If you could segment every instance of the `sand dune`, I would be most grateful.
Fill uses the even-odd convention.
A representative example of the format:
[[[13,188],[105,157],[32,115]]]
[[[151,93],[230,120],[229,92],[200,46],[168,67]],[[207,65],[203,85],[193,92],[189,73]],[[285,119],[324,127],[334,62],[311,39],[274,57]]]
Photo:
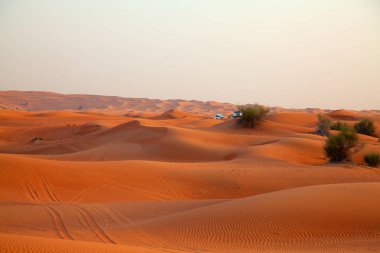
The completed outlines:
[[[194,114],[188,113],[182,111],[171,109],[161,114],[156,116],[157,117],[151,117],[154,119],[159,119],[163,120],[168,119],[189,118],[193,118],[198,119],[202,118],[202,116]]]
[[[369,184],[347,184],[298,188],[229,201],[178,213],[138,224],[129,229],[126,236],[132,236],[138,232],[146,233],[145,237],[153,238],[158,244],[186,249],[195,248],[202,250],[224,251],[229,252],[239,250],[294,249],[311,248],[333,248],[342,250],[347,246],[360,245],[364,242],[368,243],[368,249],[375,250],[379,244],[380,235],[378,214],[380,194],[380,183],[371,183]]]
[[[356,120],[356,121],[361,119],[360,115],[353,111],[345,110],[337,110],[329,113],[326,115],[334,119],[339,120],[345,120],[349,121]]]
[[[326,163],[326,159],[323,151],[324,141],[323,139],[319,140],[295,137],[289,138],[289,137],[263,145],[257,146],[254,150],[263,156],[271,157],[292,162],[307,164],[322,164]]]
[[[209,117],[213,117],[217,113],[221,113],[226,116],[230,115],[239,106],[232,104],[213,101],[201,102],[203,101],[173,99],[167,100],[140,98],[128,98],[113,96],[87,95],[85,94],[61,94],[52,92],[34,91],[0,91],[0,109],[5,109],[27,111],[44,111],[69,110],[84,111],[105,112],[109,114],[123,114],[132,115],[140,117],[149,117],[156,116],[170,110],[176,110],[186,112],[192,114],[198,114]],[[344,120],[347,119],[357,118],[354,111],[342,110],[332,111],[315,108],[299,109],[289,109],[276,106],[271,108],[273,112],[283,113],[292,112],[290,113],[321,114],[328,113],[333,118]],[[363,111],[359,114],[366,114],[366,116],[375,114],[379,115],[377,110]]]
[[[326,138],[314,134],[318,113],[324,114],[334,121],[342,120],[352,125],[364,118],[370,118],[379,126],[380,115],[372,111],[360,112],[341,110],[331,112],[312,109],[294,111],[278,108],[272,110],[263,123],[255,129],[242,129],[233,119],[217,120],[210,118],[215,112],[230,113],[235,109],[232,105],[214,102],[171,100],[127,99],[112,97],[34,93],[0,92],[3,106],[7,104],[9,110],[0,110],[0,252],[242,252],[375,252],[380,250],[380,170],[364,166],[363,155],[371,151],[380,152],[380,143],[376,138],[360,135],[361,148],[353,157],[355,164],[328,164],[323,151]],[[35,111],[15,110],[18,105],[22,109],[28,108]],[[75,108],[82,100],[82,109]],[[40,101],[41,96],[45,96],[45,102]]]
[[[263,158],[258,158],[254,161],[237,160],[202,163],[190,163],[143,161],[95,162],[72,162],[29,158],[16,155],[0,155],[1,162],[0,169],[5,176],[0,179],[0,198],[7,201],[30,202],[36,199],[35,194],[41,202],[51,202],[53,198],[48,195],[56,195],[61,202],[87,202],[151,200],[216,199],[236,198],[250,195],[303,186],[334,183],[355,182],[372,182],[380,180],[380,172],[375,170],[339,167],[335,166],[331,167],[306,166],[301,164],[293,164],[289,166],[288,162]],[[46,189],[52,188],[56,189],[54,194],[49,194]]]
[[[178,100],[167,100],[136,98],[126,98],[114,96],[84,95],[76,94],[66,95],[52,92],[22,91],[0,91],[0,109],[23,110],[38,111],[57,110],[98,111],[106,112],[110,114],[123,114],[128,113],[128,115],[153,116],[152,113],[157,115],[172,110],[177,110],[194,114],[201,114],[211,118],[217,113],[221,113],[226,114],[236,109],[236,105],[230,104],[229,103],[192,101]]]

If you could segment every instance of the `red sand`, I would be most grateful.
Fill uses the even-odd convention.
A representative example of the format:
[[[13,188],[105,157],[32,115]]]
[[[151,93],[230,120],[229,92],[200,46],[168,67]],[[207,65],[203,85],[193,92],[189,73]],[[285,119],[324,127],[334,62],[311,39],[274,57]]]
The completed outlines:
[[[50,111],[32,112],[9,110],[0,110],[0,252],[262,252],[369,252],[380,251],[380,169],[365,167],[361,156],[368,151],[380,151],[380,144],[376,138],[359,136],[365,147],[353,156],[357,165],[329,165],[323,154],[324,137],[312,134],[318,114],[313,111],[295,112],[280,110],[272,112],[260,127],[254,130],[240,129],[233,120],[218,121],[203,113],[202,105],[195,101],[181,101],[188,108],[199,108],[192,113],[174,109],[167,112],[148,113],[151,101],[143,100],[138,105],[140,109],[130,113],[128,117],[101,109],[89,112],[75,111]],[[353,123],[363,118],[371,118],[379,126],[380,116],[375,112],[355,112],[340,110],[325,114],[332,119]],[[171,106],[173,102],[155,100],[155,106]],[[8,108],[16,106],[8,98]],[[206,106],[220,106],[216,102]],[[43,109],[43,103],[39,103],[38,108]],[[28,98],[18,97],[22,102]]]

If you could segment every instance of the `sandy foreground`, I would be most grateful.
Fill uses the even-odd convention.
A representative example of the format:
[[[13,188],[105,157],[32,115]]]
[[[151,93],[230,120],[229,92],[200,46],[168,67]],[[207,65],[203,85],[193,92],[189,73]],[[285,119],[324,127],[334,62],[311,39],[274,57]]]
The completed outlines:
[[[105,112],[64,110],[36,112],[0,110],[0,252],[258,252],[380,252],[380,169],[365,167],[361,156],[368,151],[380,151],[380,143],[376,137],[360,136],[363,147],[354,157],[355,165],[327,165],[323,152],[324,138],[313,133],[318,114],[314,112],[271,112],[259,129],[247,130],[237,127],[234,120],[215,120],[200,113],[195,114],[177,110],[136,117],[111,114]],[[325,113],[333,120],[342,120],[351,125],[363,118],[373,119],[380,130],[380,116],[372,112],[354,112],[342,110]]]

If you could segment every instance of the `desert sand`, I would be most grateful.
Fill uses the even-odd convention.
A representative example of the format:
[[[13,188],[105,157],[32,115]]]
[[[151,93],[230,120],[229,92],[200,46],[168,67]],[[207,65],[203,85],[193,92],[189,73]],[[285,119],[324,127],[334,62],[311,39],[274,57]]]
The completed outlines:
[[[380,252],[380,170],[365,166],[362,155],[370,150],[380,152],[380,143],[377,138],[359,135],[363,148],[353,156],[354,164],[329,164],[323,152],[325,137],[313,134],[319,112],[334,120],[339,120],[351,125],[364,118],[371,118],[379,128],[376,134],[380,135],[380,115],[378,111],[320,110],[316,109],[292,110],[273,108],[263,123],[256,129],[241,129],[233,119],[216,120],[211,117],[216,111],[227,115],[236,109],[235,105],[213,102],[136,99],[83,95],[67,95],[39,92],[0,92],[0,230],[0,252],[267,252]]]

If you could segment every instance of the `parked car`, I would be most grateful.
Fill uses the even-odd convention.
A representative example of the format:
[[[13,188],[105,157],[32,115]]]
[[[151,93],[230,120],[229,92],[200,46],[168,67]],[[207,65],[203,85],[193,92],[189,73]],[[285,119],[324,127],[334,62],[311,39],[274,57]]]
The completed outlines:
[[[215,119],[223,119],[224,117],[220,114],[219,113],[215,115]]]
[[[232,114],[232,118],[235,118],[242,117],[242,112],[240,111],[236,111]]]

